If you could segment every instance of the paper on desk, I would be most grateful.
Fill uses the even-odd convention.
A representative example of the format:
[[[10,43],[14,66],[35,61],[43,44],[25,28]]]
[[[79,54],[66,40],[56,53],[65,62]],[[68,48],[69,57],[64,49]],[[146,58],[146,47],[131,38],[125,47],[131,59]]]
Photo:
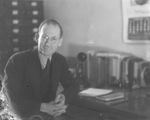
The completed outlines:
[[[85,90],[84,90],[79,93],[80,96],[88,96],[95,97],[101,95],[107,94],[113,91],[110,89],[103,89],[93,88],[89,88]]]

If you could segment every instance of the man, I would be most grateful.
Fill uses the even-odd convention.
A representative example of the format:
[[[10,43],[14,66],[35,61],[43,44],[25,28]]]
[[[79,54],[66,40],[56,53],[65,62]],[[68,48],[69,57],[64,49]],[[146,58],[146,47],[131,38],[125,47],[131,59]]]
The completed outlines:
[[[31,118],[35,115],[42,115],[46,117],[45,119],[48,120],[52,116],[56,117],[66,112],[67,105],[71,99],[77,92],[77,85],[73,79],[68,69],[66,61],[64,57],[55,51],[62,45],[63,37],[63,31],[61,25],[57,21],[50,19],[46,19],[48,20],[43,21],[39,27],[39,30],[37,34],[35,34],[35,40],[38,44],[37,48],[30,49],[22,52],[17,53],[10,57],[5,68],[4,85],[5,86],[7,95],[8,95],[9,101],[13,110],[19,117],[24,118]],[[61,93],[57,94],[57,90],[60,83],[62,84],[64,90]]]

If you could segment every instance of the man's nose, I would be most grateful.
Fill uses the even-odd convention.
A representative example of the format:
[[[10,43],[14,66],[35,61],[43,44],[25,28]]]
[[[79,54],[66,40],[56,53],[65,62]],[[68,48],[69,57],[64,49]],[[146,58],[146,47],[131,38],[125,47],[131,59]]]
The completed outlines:
[[[49,39],[46,40],[46,45],[51,45],[51,40]]]

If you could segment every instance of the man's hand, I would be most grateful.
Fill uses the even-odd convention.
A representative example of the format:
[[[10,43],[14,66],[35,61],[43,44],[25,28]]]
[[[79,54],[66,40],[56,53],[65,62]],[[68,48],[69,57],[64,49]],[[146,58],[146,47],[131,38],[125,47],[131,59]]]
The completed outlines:
[[[58,112],[59,108],[55,106],[54,102],[53,101],[49,103],[42,103],[41,106],[40,111],[43,112],[48,113],[50,115],[54,116],[57,110]]]
[[[61,114],[66,112],[67,105],[65,105],[65,96],[62,94],[58,94],[55,99],[54,101],[54,105],[60,109],[56,111],[54,116],[57,117],[55,116],[61,115]]]
[[[67,105],[64,105],[59,108],[61,109],[59,109],[55,112],[54,117],[61,115],[61,114],[66,112]]]
[[[67,105],[65,105],[65,96],[62,94],[58,94],[55,99],[55,100],[49,103],[42,103],[41,106],[40,110],[41,112],[45,112],[49,114],[50,115],[54,116],[55,117],[61,115],[61,114],[66,112]]]
[[[65,105],[65,96],[62,94],[58,94],[55,99],[54,102],[55,106],[59,106],[58,107]]]

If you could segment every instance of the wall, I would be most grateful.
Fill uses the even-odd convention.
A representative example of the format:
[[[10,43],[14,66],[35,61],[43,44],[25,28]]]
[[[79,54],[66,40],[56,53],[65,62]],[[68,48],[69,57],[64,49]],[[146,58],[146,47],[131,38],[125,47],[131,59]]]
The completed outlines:
[[[122,17],[121,0],[44,0],[45,16],[45,18],[52,18],[57,20],[62,24],[64,31],[64,41],[63,45],[59,50],[59,52],[66,56],[76,56],[78,52],[82,51],[84,52],[90,49],[94,49],[107,48],[115,50],[123,51],[124,52],[129,52],[133,54],[143,58],[147,60],[150,60],[150,44],[129,44],[123,42],[122,27],[123,22],[122,21]]]

